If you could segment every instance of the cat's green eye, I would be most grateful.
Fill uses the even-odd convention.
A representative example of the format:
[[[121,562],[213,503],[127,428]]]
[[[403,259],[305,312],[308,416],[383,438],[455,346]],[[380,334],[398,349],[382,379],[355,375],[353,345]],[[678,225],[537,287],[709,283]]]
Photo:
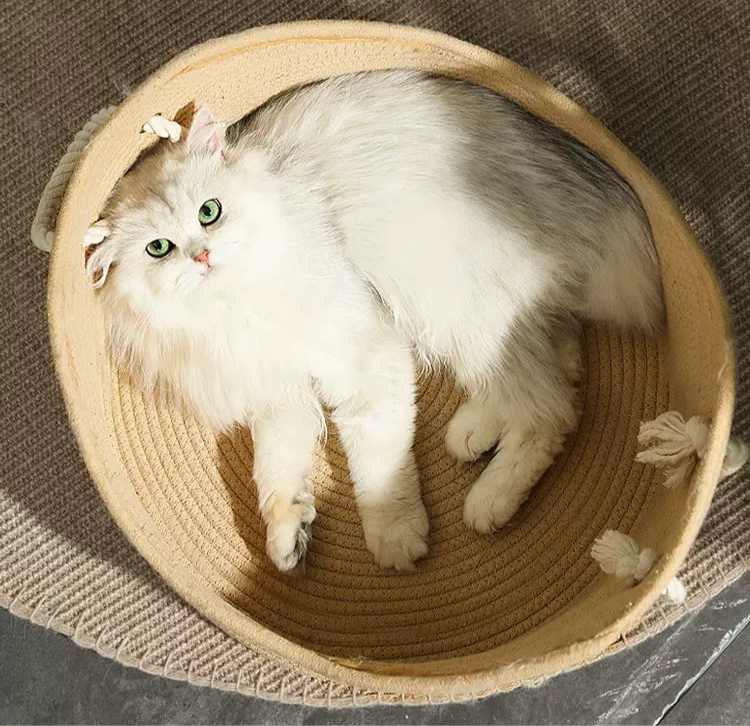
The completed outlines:
[[[170,240],[163,238],[159,238],[149,243],[146,247],[146,251],[151,257],[158,258],[164,257],[171,252],[175,245]]]
[[[211,225],[219,219],[222,210],[221,205],[218,199],[212,199],[205,201],[201,207],[200,207],[198,215],[200,224],[204,226]]]

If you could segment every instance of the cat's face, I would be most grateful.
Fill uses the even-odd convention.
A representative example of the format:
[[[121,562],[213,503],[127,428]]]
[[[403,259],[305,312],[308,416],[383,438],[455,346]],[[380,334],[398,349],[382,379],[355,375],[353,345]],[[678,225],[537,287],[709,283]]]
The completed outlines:
[[[87,264],[88,279],[95,286],[106,286],[107,295],[119,297],[138,317],[145,318],[155,327],[181,327],[189,325],[209,306],[216,305],[223,292],[235,287],[231,284],[254,227],[262,222],[262,214],[253,211],[263,207],[262,193],[254,190],[255,185],[242,184],[243,171],[228,162],[216,127],[209,115],[201,108],[186,139],[176,143],[162,142],[156,152],[146,157],[118,183],[104,214],[110,234],[92,253]]]

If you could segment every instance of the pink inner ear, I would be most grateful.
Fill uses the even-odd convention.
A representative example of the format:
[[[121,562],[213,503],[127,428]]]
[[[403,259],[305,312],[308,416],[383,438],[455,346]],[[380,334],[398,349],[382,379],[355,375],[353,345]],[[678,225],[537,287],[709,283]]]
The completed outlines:
[[[205,106],[201,106],[195,115],[192,122],[187,138],[188,149],[191,151],[203,149],[211,153],[217,153],[221,151],[221,141],[218,130],[218,127],[211,113]]]

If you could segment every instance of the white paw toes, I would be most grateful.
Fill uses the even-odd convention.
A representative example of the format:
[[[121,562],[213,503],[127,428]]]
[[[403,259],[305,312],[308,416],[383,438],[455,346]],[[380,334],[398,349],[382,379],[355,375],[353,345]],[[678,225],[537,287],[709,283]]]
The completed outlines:
[[[449,423],[445,439],[445,444],[448,451],[458,461],[467,462],[474,461],[491,448],[498,442],[501,432],[501,425],[498,414],[485,403],[481,403],[473,399],[464,403],[459,407]]]
[[[269,557],[278,569],[283,572],[301,571],[304,565],[305,558],[311,538],[311,524],[316,514],[311,495],[307,494],[291,502],[283,497],[276,497],[267,520],[266,550]]]
[[[362,519],[367,547],[382,568],[394,568],[400,571],[414,570],[416,561],[428,553],[427,537],[429,529],[427,512],[420,500],[406,507],[392,504],[382,507],[370,507],[362,508]]]
[[[485,485],[480,478],[471,488],[464,502],[463,517],[465,524],[470,528],[481,534],[489,534],[504,526],[513,516],[527,498],[527,494],[522,495],[506,490],[496,485]]]

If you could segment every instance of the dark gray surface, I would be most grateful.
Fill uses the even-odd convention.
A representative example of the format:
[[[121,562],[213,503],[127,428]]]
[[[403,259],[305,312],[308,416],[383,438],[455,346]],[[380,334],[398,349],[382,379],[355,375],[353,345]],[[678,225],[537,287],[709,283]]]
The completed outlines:
[[[330,710],[280,704],[155,677],[104,659],[93,652],[78,647],[67,638],[17,618],[0,609],[0,723],[242,724],[403,723],[428,724],[498,723],[507,724],[590,723],[613,724],[744,724],[750,719],[750,670],[748,663],[750,608],[750,573],[746,575],[700,609],[689,614],[659,635],[581,670],[559,676],[534,689],[518,690],[469,704],[423,707],[382,707]]]
[[[729,632],[725,634],[717,649],[717,659],[682,697],[666,715],[661,724],[670,725],[715,724],[727,724],[750,723],[750,628],[745,627],[750,620],[749,614],[735,626],[737,633]],[[747,598],[748,592],[742,596]],[[748,604],[744,601],[744,608]]]

